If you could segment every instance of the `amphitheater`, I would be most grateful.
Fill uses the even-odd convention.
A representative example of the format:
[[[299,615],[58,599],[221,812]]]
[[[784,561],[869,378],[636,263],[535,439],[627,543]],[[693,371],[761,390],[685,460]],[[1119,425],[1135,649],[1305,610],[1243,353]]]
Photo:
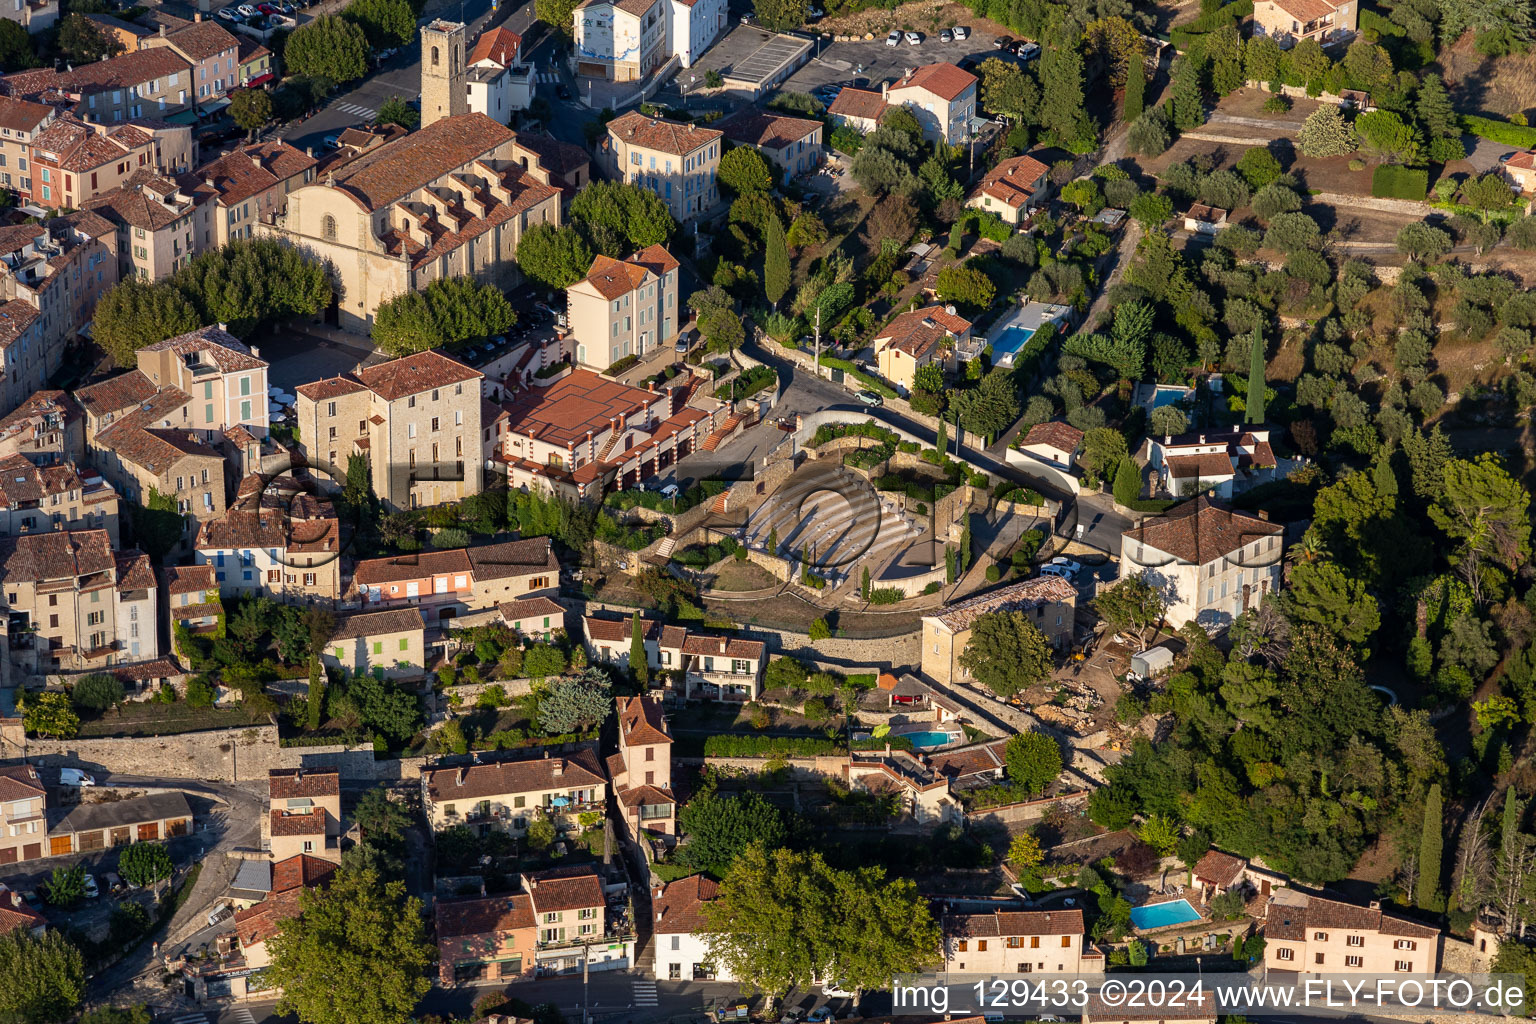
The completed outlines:
[[[894,496],[883,500],[867,479],[833,462],[815,461],[803,467],[751,512],[745,525],[745,537],[751,546],[767,548],[771,536],[777,533],[777,553],[792,558],[805,554],[808,562],[831,581],[841,583],[857,575],[859,568],[867,564],[876,579],[892,579],[927,571],[943,560],[942,548],[934,542],[929,517],[901,511]]]

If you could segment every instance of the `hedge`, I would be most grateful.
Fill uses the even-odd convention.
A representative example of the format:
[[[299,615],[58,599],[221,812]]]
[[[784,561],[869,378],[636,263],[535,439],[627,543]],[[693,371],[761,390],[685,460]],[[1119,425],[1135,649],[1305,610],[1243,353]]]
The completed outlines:
[[[1372,181],[1372,195],[1378,198],[1390,198],[1421,202],[1426,198],[1427,190],[1428,172],[1424,169],[1409,168],[1396,165],[1380,165],[1374,171]]]
[[[1505,121],[1470,115],[1462,116],[1462,125],[1467,132],[1501,144],[1514,146],[1524,149],[1536,149],[1536,127],[1516,125]]]
[[[1405,36],[1406,32],[1405,28],[1393,22],[1374,11],[1361,8],[1358,13],[1358,26],[1362,34],[1375,32],[1378,40],[1387,37]]]
[[[810,440],[808,447],[819,447],[835,439],[849,436],[868,437],[890,445],[894,451],[900,437],[893,431],[879,425],[872,420],[861,423],[822,424]]]
[[[1196,38],[1252,15],[1254,8],[1254,0],[1237,0],[1214,11],[1209,12],[1184,25],[1173,28],[1168,36],[1177,51],[1181,52],[1187,51]]]
[[[887,736],[878,738],[872,737],[868,739],[851,741],[850,746],[851,750],[878,750],[883,751],[888,744],[892,750],[912,751],[914,749],[909,738],[905,736]]]
[[[775,755],[790,757],[805,757],[843,754],[847,748],[835,740],[822,738],[776,737],[746,734],[716,734],[706,737],[703,748],[705,757],[769,757]]]
[[[898,603],[906,597],[905,592],[899,588],[888,587],[871,589],[868,602],[872,605],[885,605]]]
[[[853,377],[872,391],[888,399],[893,399],[898,397],[895,391],[883,382],[858,368],[851,361],[822,355],[820,361],[821,365],[829,368],[842,370],[846,374]]]

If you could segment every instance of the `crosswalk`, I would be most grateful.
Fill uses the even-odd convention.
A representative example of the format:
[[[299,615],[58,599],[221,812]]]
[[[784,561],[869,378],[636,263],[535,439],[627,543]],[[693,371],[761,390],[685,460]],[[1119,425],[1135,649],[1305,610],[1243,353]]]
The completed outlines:
[[[245,1007],[236,1007],[226,1015],[228,1020],[236,1024],[256,1024],[255,1018],[249,1008]]]
[[[338,103],[335,108],[345,113],[371,120],[376,114],[376,110],[372,108],[368,108],[354,103]]]
[[[546,72],[537,72],[537,82],[544,84],[557,84],[559,81],[559,76],[556,72],[548,71]]]
[[[633,984],[635,1007],[658,1007],[658,995],[656,983],[651,980],[636,980]]]
[[[209,1024],[209,1019],[207,1014],[201,1013],[187,1013],[175,1016],[171,1020],[171,1024]]]

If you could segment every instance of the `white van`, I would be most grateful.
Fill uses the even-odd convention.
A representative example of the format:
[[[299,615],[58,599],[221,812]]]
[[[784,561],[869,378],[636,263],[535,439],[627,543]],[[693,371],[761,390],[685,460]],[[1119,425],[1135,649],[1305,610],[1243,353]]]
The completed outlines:
[[[61,768],[60,773],[60,783],[65,786],[82,787],[91,787],[96,785],[94,778],[82,770],[73,768]]]

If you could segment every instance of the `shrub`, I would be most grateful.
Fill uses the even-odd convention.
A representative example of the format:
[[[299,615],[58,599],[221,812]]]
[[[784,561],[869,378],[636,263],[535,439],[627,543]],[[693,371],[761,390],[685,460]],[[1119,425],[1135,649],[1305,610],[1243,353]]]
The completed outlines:
[[[1001,579],[1002,571],[998,564],[995,563],[988,566],[985,571],[985,576],[987,581],[993,583],[997,582]]]
[[[1513,146],[1524,149],[1536,148],[1536,127],[1527,127],[1493,119],[1469,115],[1462,118],[1463,127],[1467,132],[1490,140],[1500,144]]]
[[[706,737],[704,744],[704,756],[722,757],[819,756],[841,754],[846,748],[831,739],[815,738],[768,737],[747,734],[716,734]]]
[[[114,676],[104,673],[95,673],[81,678],[74,685],[70,694],[72,703],[77,707],[97,711],[103,711],[124,700],[125,692],[122,683]]]
[[[1409,168],[1396,165],[1379,165],[1373,174],[1372,183],[1372,195],[1379,198],[1391,198],[1422,202],[1426,197],[1428,185],[1428,172],[1424,169]]]
[[[873,605],[885,605],[898,603],[905,598],[905,592],[898,588],[875,588],[870,591],[869,603]]]

